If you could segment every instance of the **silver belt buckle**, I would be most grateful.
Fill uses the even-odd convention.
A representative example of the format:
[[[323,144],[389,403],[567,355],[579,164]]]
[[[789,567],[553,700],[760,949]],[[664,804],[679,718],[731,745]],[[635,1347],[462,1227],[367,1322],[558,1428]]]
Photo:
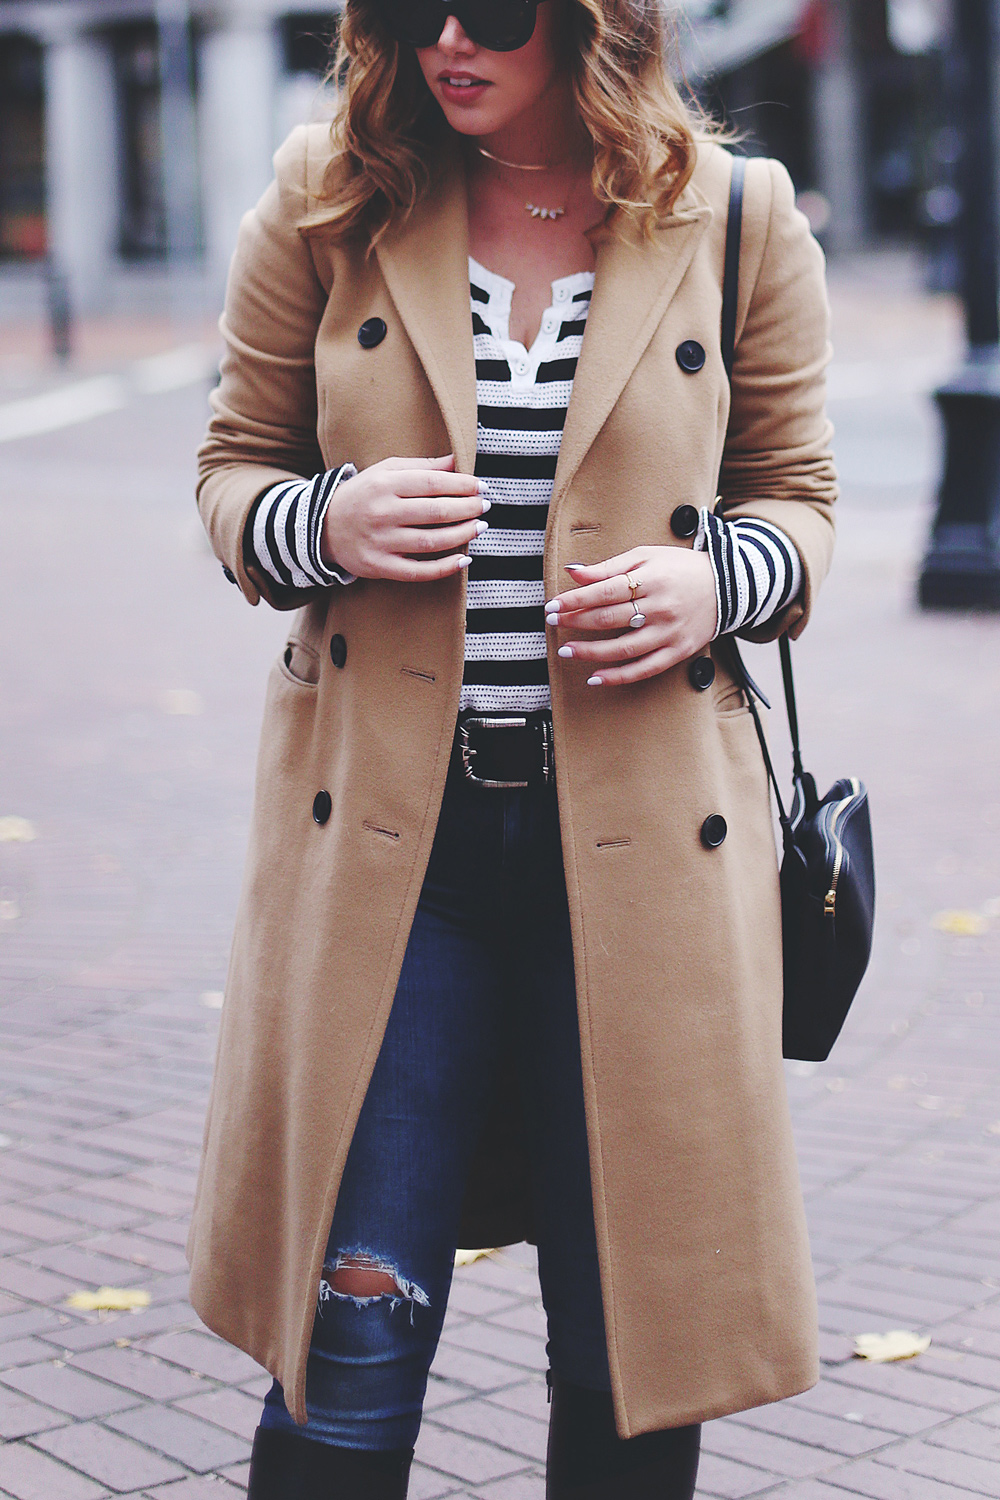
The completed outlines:
[[[459,722],[459,743],[464,775],[469,780],[488,789],[523,789],[529,786],[529,781],[506,781],[481,778],[475,775],[472,764],[477,753],[470,743],[470,729],[474,726],[489,730],[498,730],[528,727],[528,720],[524,717],[510,717],[498,718],[487,715],[470,715]],[[552,780],[553,768],[551,723],[546,719],[542,719],[542,778],[545,785]]]

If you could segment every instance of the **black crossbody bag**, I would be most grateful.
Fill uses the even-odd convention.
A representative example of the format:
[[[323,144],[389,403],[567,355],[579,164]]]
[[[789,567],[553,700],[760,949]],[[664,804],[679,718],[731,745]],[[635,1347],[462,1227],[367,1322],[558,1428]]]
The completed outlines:
[[[839,779],[820,800],[813,776],[803,770],[788,635],[779,639],[783,686],[792,745],[793,795],[786,813],[755,700],[771,705],[746,671],[735,637],[728,637],[734,671],[751,713],[778,810],[783,846],[780,880],[783,954],[783,1054],[786,1058],[825,1061],[840,1032],[869,961],[873,932],[875,893],[874,860],[867,790],[856,777]],[[745,157],[734,157],[724,261],[721,344],[727,376],[733,377]]]

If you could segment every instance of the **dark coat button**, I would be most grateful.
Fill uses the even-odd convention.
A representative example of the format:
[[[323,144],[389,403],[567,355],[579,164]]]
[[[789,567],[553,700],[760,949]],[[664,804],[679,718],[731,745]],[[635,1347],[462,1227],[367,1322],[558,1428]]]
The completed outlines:
[[[692,537],[697,532],[699,516],[697,510],[693,505],[684,504],[675,508],[670,518],[671,529],[677,538],[684,539]]]
[[[708,849],[715,849],[723,843],[727,835],[728,830],[725,818],[720,814],[713,814],[706,818],[701,828],[700,835],[703,845]]]
[[[387,324],[381,317],[373,317],[364,321],[358,331],[358,341],[363,349],[373,349],[383,341],[387,333]]]
[[[330,654],[333,665],[340,670],[345,666],[347,655],[347,644],[344,636],[338,633],[332,636],[330,642]]]
[[[329,819],[332,809],[332,798],[328,791],[322,790],[315,795],[312,807],[312,815],[315,822],[319,825],[324,825]]]
[[[677,348],[675,356],[678,364],[685,373],[693,374],[699,372],[706,363],[706,353],[704,347],[696,340],[690,339],[682,342]]]
[[[710,656],[699,656],[690,661],[688,668],[689,680],[693,688],[703,691],[710,687],[714,680],[716,671],[714,662]]]
[[[224,565],[223,568],[223,572],[226,579],[232,584],[237,585],[238,581],[237,578],[233,572],[228,566]]]

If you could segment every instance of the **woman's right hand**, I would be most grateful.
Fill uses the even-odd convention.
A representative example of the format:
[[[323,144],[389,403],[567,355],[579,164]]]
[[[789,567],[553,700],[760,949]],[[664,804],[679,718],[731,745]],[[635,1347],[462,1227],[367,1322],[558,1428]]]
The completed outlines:
[[[338,485],[325,516],[321,543],[322,559],[360,577],[408,582],[428,582],[445,578],[469,565],[470,559],[464,551],[472,540],[488,528],[480,519],[491,503],[483,497],[480,481],[474,476],[456,473],[453,455],[430,459],[389,458],[373,465]]]

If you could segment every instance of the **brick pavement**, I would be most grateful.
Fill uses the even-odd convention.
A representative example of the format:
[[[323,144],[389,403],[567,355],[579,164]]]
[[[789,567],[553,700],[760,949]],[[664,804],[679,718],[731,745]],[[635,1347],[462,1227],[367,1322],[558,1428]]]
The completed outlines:
[[[0,703],[0,814],[29,818],[38,837],[0,848],[0,1495],[21,1500],[100,1500],[108,1495],[203,1500],[239,1495],[266,1376],[202,1328],[186,1301],[183,1245],[243,846],[264,673],[287,622],[240,606],[201,543],[190,501],[192,450],[202,421],[203,391],[138,398],[127,411],[0,449]],[[1000,720],[1000,620],[918,615],[911,602],[933,458],[934,428],[914,390],[956,344],[953,308],[917,298],[894,261],[835,276],[839,342],[834,411],[846,481],[840,559],[797,654],[807,755],[822,782],[856,769],[870,782],[878,845],[881,905],[872,973],[830,1063],[788,1069],[821,1298],[823,1381],[801,1398],[707,1425],[699,1494],[716,1497],[775,1495],[802,1500],[956,1500],[1000,1495],[1000,1104],[996,1047],[1000,1038],[1000,797],[993,768]],[[541,1500],[545,1431],[543,1332],[531,1252],[523,1245],[459,1271],[431,1384],[411,1492],[416,1499]],[[931,1349],[908,1364],[872,1366],[850,1358],[852,1335],[899,1326],[931,1333]],[[146,1289],[150,1306],[134,1313],[76,1313],[65,1305],[69,1293],[106,1284]],[[947,908],[980,913],[983,931],[964,938],[936,930],[934,916]],[[761,651],[750,668],[774,684],[774,660]]]

